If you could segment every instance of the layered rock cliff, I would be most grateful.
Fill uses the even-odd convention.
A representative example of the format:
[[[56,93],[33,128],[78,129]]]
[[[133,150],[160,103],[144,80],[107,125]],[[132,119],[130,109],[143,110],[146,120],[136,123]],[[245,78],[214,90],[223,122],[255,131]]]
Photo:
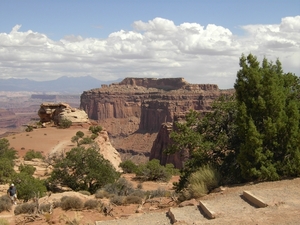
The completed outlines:
[[[177,167],[181,167],[181,155],[167,156],[163,156],[163,149],[167,143],[167,130],[162,129],[157,137],[157,134],[161,128],[162,124],[172,124],[176,115],[188,112],[189,110],[208,111],[211,109],[211,103],[225,91],[219,90],[218,85],[210,84],[191,84],[187,82],[182,78],[166,78],[162,79],[144,78],[125,78],[122,82],[109,85],[104,85],[100,88],[83,92],[81,96],[81,103],[80,107],[86,111],[90,119],[98,121],[103,126],[107,129],[111,137],[111,141],[115,148],[120,152],[142,152],[149,156],[149,152],[152,158],[160,158],[163,164],[173,162]]]

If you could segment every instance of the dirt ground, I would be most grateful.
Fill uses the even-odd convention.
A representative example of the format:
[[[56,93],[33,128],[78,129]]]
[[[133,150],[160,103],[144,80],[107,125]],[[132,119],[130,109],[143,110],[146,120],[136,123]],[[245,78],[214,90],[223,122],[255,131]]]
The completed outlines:
[[[230,187],[224,187],[223,191],[210,194],[197,200],[203,201],[217,213],[217,219],[213,220],[207,220],[193,224],[265,224],[269,225],[274,224],[300,224],[300,178],[293,179],[274,182],[267,182],[255,184],[247,184]],[[46,128],[36,129],[32,132],[16,133],[6,137],[9,141],[11,146],[17,150],[21,158],[30,149],[41,151],[46,155],[62,149],[66,151],[75,146],[70,140],[79,130],[86,132],[88,128],[78,127],[74,127],[70,129],[58,129],[54,127],[48,127]],[[64,211],[60,208],[54,208],[52,215],[43,216],[38,220],[26,224],[36,225],[53,224],[66,224],[75,219],[81,222],[79,224],[92,224],[96,221],[114,220],[116,219],[120,220],[125,219],[134,214],[139,206],[135,204],[124,206],[114,206],[111,216],[106,216],[102,213],[96,210],[71,211]],[[167,212],[169,207],[176,207],[170,197],[156,199],[160,206],[155,202],[144,204],[142,213]],[[250,191],[259,197],[267,203],[268,207],[260,209],[253,207],[240,197],[244,190]],[[172,183],[178,180],[178,177],[173,177],[171,181],[165,183],[145,182],[142,184],[143,190],[155,190],[160,187],[168,190],[172,190]],[[91,199],[95,199],[94,195],[88,196],[73,192],[64,192],[40,199],[40,203],[58,199],[66,195],[76,195],[84,200]],[[13,211],[0,213],[0,218],[4,218],[12,224],[20,224],[25,219],[25,215],[14,216]],[[133,179],[133,175],[127,174],[123,176],[137,187],[138,182]],[[152,217],[155,218],[155,213]]]

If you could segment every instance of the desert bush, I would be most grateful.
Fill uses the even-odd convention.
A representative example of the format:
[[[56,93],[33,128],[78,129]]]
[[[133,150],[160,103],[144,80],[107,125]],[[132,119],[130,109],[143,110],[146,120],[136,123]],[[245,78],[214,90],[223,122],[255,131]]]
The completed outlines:
[[[6,195],[4,195],[0,197],[0,212],[5,211],[10,211],[12,206],[12,203],[10,197]]]
[[[79,192],[79,193],[85,195],[90,196],[92,194],[88,191],[82,190],[80,191]]]
[[[65,129],[70,127],[72,125],[72,121],[68,119],[64,118],[59,122],[59,128]]]
[[[61,208],[64,210],[75,209],[79,210],[77,209],[82,209],[84,204],[83,205],[83,201],[79,198],[74,196],[64,196],[61,200]]]
[[[93,199],[91,199],[87,200],[84,204],[84,208],[89,209],[94,209],[98,207],[99,206],[99,202],[97,200]]]
[[[110,198],[110,202],[113,204],[118,205],[123,205],[125,200],[125,196],[123,196],[114,195]]]
[[[4,158],[0,158],[0,183],[4,184],[9,182],[11,176],[15,173],[14,168],[14,164],[12,159],[6,158],[2,157]]]
[[[27,173],[29,175],[33,175],[36,170],[36,169],[35,167],[31,165],[27,165],[21,164],[19,167],[19,171],[25,173]]]
[[[174,176],[175,175],[180,175],[180,170],[176,168],[175,168],[173,164],[169,163],[170,164],[166,164],[165,167],[168,173]]]
[[[138,166],[130,160],[126,160],[126,161],[120,163],[120,165],[119,165],[122,169],[124,173],[136,173],[137,171]]]
[[[37,203],[24,203],[20,205],[17,205],[14,211],[15,216],[16,215],[23,214],[30,214],[34,213],[34,211],[37,205],[35,204]]]
[[[12,148],[10,148],[10,145],[8,140],[4,138],[3,138],[1,139],[0,140],[0,183],[7,183],[12,174],[14,174],[14,159],[18,158],[17,157],[17,152]]]
[[[53,204],[53,208],[56,208],[61,207],[61,201],[54,201]]]
[[[24,199],[24,201],[28,201],[30,199],[38,196],[41,197],[45,195],[47,190],[46,191],[46,186],[44,185],[44,181],[34,177],[26,173],[20,172],[22,173],[15,173],[12,177],[12,183],[16,184],[18,192],[18,198],[20,199]]]
[[[28,127],[24,130],[27,132],[29,132],[33,131],[33,127],[31,126],[26,126]]]
[[[138,183],[137,188],[139,189],[143,189],[143,184],[142,183]]]
[[[102,131],[103,128],[101,126],[97,125],[98,126],[90,126],[89,129],[93,134],[97,134]]]
[[[36,151],[32,149],[31,149],[27,152],[26,153],[24,157],[24,160],[29,161],[30,161],[35,158],[42,159],[44,158],[41,152],[40,151]]]
[[[82,131],[77,131],[76,134],[76,136],[80,137],[78,138],[83,138],[84,134]]]
[[[122,177],[115,182],[110,184],[105,185],[104,188],[105,191],[111,194],[122,196],[125,196],[130,194],[134,191],[133,184],[124,178]]]
[[[84,137],[79,141],[79,145],[88,144],[89,144],[93,143],[93,139],[92,139],[89,137]]]
[[[171,195],[170,191],[168,191],[163,188],[158,188],[158,189],[150,191],[150,194],[151,198],[158,197],[167,197],[171,196]]]
[[[93,134],[89,137],[93,140],[95,140],[98,136],[98,134]]]
[[[137,178],[145,180],[158,181],[167,181],[171,179],[172,175],[172,174],[170,171],[170,169],[166,169],[166,167],[162,166],[159,161],[158,159],[153,159],[145,164],[139,165],[136,173],[137,177]]]
[[[140,189],[136,189],[129,195],[132,196],[137,196],[143,198],[146,196],[146,192]]]
[[[46,212],[50,212],[51,206],[51,204],[47,203],[48,204],[43,203],[45,204],[40,204],[39,207],[40,211],[41,211],[45,213]]]
[[[0,225],[9,225],[9,223],[6,219],[2,218],[0,218]]]
[[[124,204],[141,204],[143,199],[144,198],[142,198],[138,196],[126,196],[124,200]]]
[[[109,198],[110,194],[106,191],[102,189],[98,189],[100,190],[97,190],[95,194],[95,198],[101,198],[99,199],[105,198]]]
[[[205,195],[210,191],[217,187],[218,187],[220,177],[217,171],[212,168],[211,166],[207,165],[203,166],[196,171],[197,172],[192,173],[188,179],[188,185],[187,190],[192,198],[198,198]]]

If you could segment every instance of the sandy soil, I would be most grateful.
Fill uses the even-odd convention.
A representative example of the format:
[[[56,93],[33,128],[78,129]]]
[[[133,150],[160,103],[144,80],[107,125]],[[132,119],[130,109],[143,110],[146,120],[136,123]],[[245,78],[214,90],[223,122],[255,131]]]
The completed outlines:
[[[19,156],[22,157],[25,155],[28,150],[32,149],[36,151],[40,151],[46,156],[51,153],[55,152],[58,150],[66,150],[72,148],[76,146],[75,144],[71,142],[71,137],[75,136],[76,132],[80,130],[80,131],[87,132],[88,130],[87,128],[79,127],[74,127],[67,129],[59,129],[56,127],[51,127],[35,129],[31,132],[16,133],[6,137],[5,138],[9,140],[10,146],[14,148],[18,153]]]

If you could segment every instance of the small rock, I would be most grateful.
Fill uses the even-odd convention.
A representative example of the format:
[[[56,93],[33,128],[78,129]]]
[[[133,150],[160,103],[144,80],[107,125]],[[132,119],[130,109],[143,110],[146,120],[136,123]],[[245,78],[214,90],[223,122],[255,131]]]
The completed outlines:
[[[189,200],[188,200],[180,203],[179,206],[180,207],[190,206],[194,206],[198,205],[198,204],[197,200],[193,199]]]

